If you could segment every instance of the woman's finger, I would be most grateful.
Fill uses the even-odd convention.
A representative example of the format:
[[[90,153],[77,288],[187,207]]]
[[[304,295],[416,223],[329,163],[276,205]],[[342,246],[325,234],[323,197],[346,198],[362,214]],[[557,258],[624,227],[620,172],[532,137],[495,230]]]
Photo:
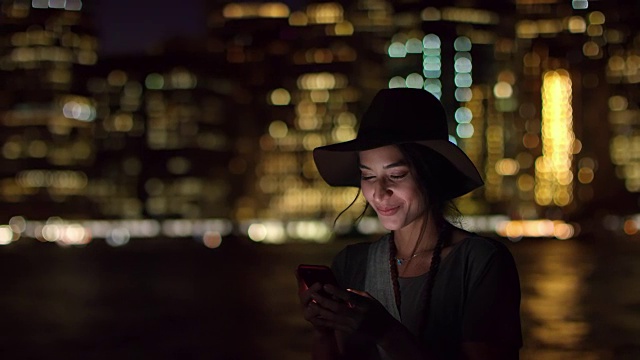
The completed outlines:
[[[322,288],[320,284],[314,284],[314,285],[305,290],[300,292],[299,295],[300,301],[303,306],[306,306],[313,301],[313,295],[318,293],[317,292]]]
[[[311,304],[309,308],[314,308],[316,317],[313,321],[316,323],[322,324],[322,326],[326,326],[335,329],[339,329],[345,331],[353,332],[356,328],[360,321],[358,320],[359,316],[356,314],[338,314],[321,306],[318,304]]]
[[[323,290],[329,294],[340,300],[344,301],[348,301],[350,296],[350,294],[346,291],[335,286],[330,284],[327,284],[323,286]]]
[[[315,292],[312,296],[313,300],[322,307],[331,311],[335,313],[341,313],[346,312],[344,311],[350,307],[346,305],[346,302],[339,299],[331,298],[322,295]]]

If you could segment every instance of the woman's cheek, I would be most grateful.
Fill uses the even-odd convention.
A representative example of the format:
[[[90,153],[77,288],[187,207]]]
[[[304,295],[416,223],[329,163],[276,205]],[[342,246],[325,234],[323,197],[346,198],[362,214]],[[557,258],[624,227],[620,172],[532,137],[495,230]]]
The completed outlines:
[[[365,181],[361,181],[361,189],[364,196],[367,201],[370,202],[371,196],[371,187],[369,183]]]

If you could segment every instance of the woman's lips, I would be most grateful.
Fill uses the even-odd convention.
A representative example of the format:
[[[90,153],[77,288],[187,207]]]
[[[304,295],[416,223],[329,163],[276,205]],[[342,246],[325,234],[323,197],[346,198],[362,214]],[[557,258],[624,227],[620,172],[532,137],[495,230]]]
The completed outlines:
[[[385,216],[391,216],[395,214],[399,209],[399,207],[380,207],[376,208],[378,215]]]

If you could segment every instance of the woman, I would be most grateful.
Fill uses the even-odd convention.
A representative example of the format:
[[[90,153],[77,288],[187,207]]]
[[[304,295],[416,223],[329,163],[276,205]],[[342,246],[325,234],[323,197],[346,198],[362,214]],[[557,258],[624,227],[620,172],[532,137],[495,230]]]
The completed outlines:
[[[313,359],[517,359],[522,344],[519,313],[520,289],[517,271],[512,256],[502,243],[467,232],[451,224],[445,216],[451,200],[480,187],[483,183],[474,165],[462,151],[448,140],[447,120],[441,103],[427,91],[403,88],[380,90],[363,116],[356,140],[314,149],[314,159],[321,176],[331,186],[359,186],[368,205],[375,210],[379,221],[390,232],[376,242],[349,245],[335,257],[332,267],[341,287],[317,284],[308,288],[301,283],[299,294],[305,319],[314,326]]]

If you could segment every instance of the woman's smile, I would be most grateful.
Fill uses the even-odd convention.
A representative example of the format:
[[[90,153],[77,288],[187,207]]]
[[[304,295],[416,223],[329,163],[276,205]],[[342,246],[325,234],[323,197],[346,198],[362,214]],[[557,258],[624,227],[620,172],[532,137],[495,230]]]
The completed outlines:
[[[395,215],[398,211],[400,207],[398,206],[394,206],[396,207],[376,207],[376,212],[381,216],[391,216]]]
[[[361,176],[361,186],[362,192],[367,201],[375,210],[383,226],[388,230],[394,231],[402,229],[410,225],[420,224],[423,218],[425,206],[422,195],[412,173],[409,165],[398,147],[391,145],[359,152]]]

